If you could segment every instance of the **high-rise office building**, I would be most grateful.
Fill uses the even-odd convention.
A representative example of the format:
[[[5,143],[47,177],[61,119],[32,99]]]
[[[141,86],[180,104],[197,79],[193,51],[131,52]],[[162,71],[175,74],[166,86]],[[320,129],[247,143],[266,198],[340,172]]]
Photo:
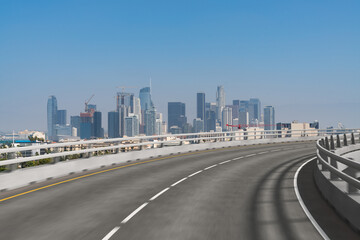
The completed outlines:
[[[150,87],[147,87],[140,89],[139,96],[140,100],[141,108],[143,111],[150,109],[154,107],[153,103],[151,99],[151,91]]]
[[[145,119],[144,117],[145,125],[145,133],[147,136],[151,136],[156,134],[156,112],[155,108],[150,108],[152,109],[147,109],[145,112]]]
[[[206,119],[205,118],[205,93],[197,93],[197,118],[201,119],[202,120]]]
[[[205,127],[206,125],[206,131],[208,132],[212,131],[216,131],[216,111],[211,109],[210,107],[209,110],[206,111],[206,122]]]
[[[216,107],[217,121],[220,122],[221,122],[222,118],[222,111],[225,106],[225,95],[224,88],[223,86],[219,86],[217,87],[216,98]]]
[[[182,129],[187,121],[186,115],[185,112],[185,103],[177,102],[168,102],[168,125],[169,131],[171,127],[176,126]]]
[[[57,120],[56,124],[58,124],[62,126],[65,126],[67,123],[67,111],[65,110],[57,110]]]
[[[55,140],[56,136],[56,130],[55,128],[57,120],[57,100],[55,96],[49,96],[47,103],[47,123],[48,135],[48,139],[53,140]]]
[[[252,109],[251,109],[253,114],[252,115],[250,121],[255,121],[260,122],[261,120],[261,103],[259,99],[257,98],[250,98],[249,103]],[[250,114],[250,110],[249,108],[249,112]]]
[[[93,136],[97,138],[103,138],[102,123],[102,116],[101,112],[97,111],[95,111],[93,115]]]
[[[264,125],[265,125],[264,129],[267,130],[275,130],[275,110],[273,106],[265,106],[264,109]]]
[[[80,130],[81,120],[80,116],[71,116],[70,120],[70,124],[72,128],[76,128],[77,129],[76,133],[77,131],[77,135],[75,135],[80,137]]]
[[[84,113],[80,113],[81,122],[80,125],[80,138],[83,139],[91,139],[92,136],[94,136],[93,133],[93,116],[91,112],[88,112]]]
[[[108,112],[108,137],[111,138],[118,138],[120,137],[119,132],[119,112],[115,111],[111,111],[113,112]]]
[[[128,137],[133,137],[139,135],[139,121],[137,116],[133,114],[129,114],[131,115],[125,118],[125,135]]]
[[[222,129],[226,131],[230,130],[233,128],[231,127],[226,125],[232,125],[232,108],[228,107],[225,107],[222,112]]]

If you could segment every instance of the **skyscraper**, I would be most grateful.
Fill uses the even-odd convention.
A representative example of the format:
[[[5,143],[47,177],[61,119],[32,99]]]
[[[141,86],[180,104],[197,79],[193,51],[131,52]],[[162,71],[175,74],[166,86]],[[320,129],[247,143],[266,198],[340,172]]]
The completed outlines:
[[[182,129],[187,121],[186,115],[185,112],[185,103],[177,102],[168,102],[168,125],[169,131],[171,127],[176,126]]]
[[[222,129],[226,131],[231,129],[233,128],[225,125],[229,124],[227,125],[232,125],[232,108],[228,107],[226,107],[223,109],[222,116]]]
[[[253,110],[253,114],[252,119],[249,120],[252,121],[258,120],[258,122],[261,121],[261,103],[259,99],[257,98],[250,98],[250,101],[249,102],[251,106],[254,109],[250,109]]]
[[[149,136],[157,134],[156,133],[156,111],[154,107],[150,108],[152,109],[147,109],[145,112],[145,119],[144,117],[145,125],[145,134]]]
[[[199,119],[203,120],[205,119],[205,93],[197,93],[197,118],[201,118]]]
[[[93,117],[93,136],[97,138],[101,138],[103,137],[102,132],[102,116],[101,112],[97,111],[95,111]]]
[[[129,137],[137,136],[139,133],[139,124],[138,117],[136,115],[132,114],[129,115],[131,116],[126,117],[125,120],[125,135]]]
[[[264,129],[267,130],[275,130],[275,111],[273,106],[265,106],[264,109],[264,125],[265,125]]]
[[[70,124],[72,128],[76,128],[77,130],[77,135],[78,137],[82,136],[80,134],[80,130],[81,120],[80,116],[71,116],[70,120]]]
[[[83,139],[91,139],[92,136],[94,136],[93,133],[93,116],[91,112],[88,112],[84,113],[80,113],[81,122],[80,125],[80,138]]]
[[[55,128],[57,120],[57,100],[55,96],[49,96],[47,103],[47,121],[48,135],[48,139],[53,140],[55,139],[56,135],[56,130]]]
[[[57,120],[56,124],[58,124],[62,126],[65,126],[67,123],[67,111],[65,110],[57,110]]]
[[[150,109],[153,107],[153,103],[151,99],[151,91],[150,87],[147,87],[140,89],[139,96],[140,100],[141,108],[143,111]]]
[[[224,88],[223,86],[219,86],[217,87],[216,98],[216,107],[217,121],[220,122],[221,122],[222,118],[222,111],[225,106],[225,95]]]
[[[111,138],[118,138],[120,137],[119,132],[119,112],[113,111],[112,112],[108,112],[108,137]]]

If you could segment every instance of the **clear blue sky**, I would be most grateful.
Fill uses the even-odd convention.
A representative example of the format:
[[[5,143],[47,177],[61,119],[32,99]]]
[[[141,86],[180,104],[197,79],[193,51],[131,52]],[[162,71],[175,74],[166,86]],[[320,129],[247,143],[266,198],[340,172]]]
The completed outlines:
[[[191,122],[195,115],[196,91],[206,92],[206,101],[215,101],[216,85],[224,85],[227,104],[236,99],[260,98],[263,105],[274,105],[276,110],[276,121],[306,121],[319,120],[322,127],[334,125],[339,121],[349,127],[360,127],[360,0],[340,1],[336,0],[310,1],[179,1],[75,1],[35,1],[0,0],[0,130],[46,129],[46,103],[49,95],[54,95],[58,98],[59,109],[68,109],[68,115],[75,115],[84,109],[84,101],[94,93],[93,101],[104,115],[115,107],[116,86],[148,86],[148,77],[152,76],[153,100],[158,110],[166,115],[168,101],[181,101],[186,103],[188,118]],[[107,124],[104,116],[103,121],[106,129]]]

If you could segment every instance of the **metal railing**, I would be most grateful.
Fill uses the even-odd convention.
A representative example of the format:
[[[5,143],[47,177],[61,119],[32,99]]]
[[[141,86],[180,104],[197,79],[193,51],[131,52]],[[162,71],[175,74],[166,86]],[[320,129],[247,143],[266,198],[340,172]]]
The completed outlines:
[[[360,163],[348,158],[336,154],[336,150],[342,147],[346,147],[349,148],[349,151],[353,151],[360,150],[360,133],[352,133],[349,135],[345,134],[341,134],[327,136],[318,140],[317,143],[317,152],[318,162],[323,168],[319,170],[328,170],[330,173],[330,180],[337,180],[341,179],[347,183],[347,189],[348,193],[357,193],[360,188],[360,182],[357,178],[357,173],[360,172]],[[339,163],[344,164],[346,168],[343,170],[339,170]]]
[[[72,142],[48,144],[41,144],[32,146],[18,147],[0,149],[0,157],[7,159],[0,161],[0,167],[5,165],[8,171],[18,169],[24,163],[46,159],[50,159],[51,164],[64,160],[68,157],[79,158],[88,158],[95,155],[112,154],[128,151],[139,151],[150,148],[158,148],[177,145],[188,144],[196,144],[217,142],[238,141],[244,141],[262,139],[287,138],[299,138],[323,136],[327,136],[332,134],[347,133],[355,133],[360,132],[360,129],[333,129],[317,130],[311,129],[309,130],[270,130],[246,131],[242,130],[227,132],[207,132],[201,133],[173,134],[152,136],[132,137],[108,139],[88,140],[84,140]]]

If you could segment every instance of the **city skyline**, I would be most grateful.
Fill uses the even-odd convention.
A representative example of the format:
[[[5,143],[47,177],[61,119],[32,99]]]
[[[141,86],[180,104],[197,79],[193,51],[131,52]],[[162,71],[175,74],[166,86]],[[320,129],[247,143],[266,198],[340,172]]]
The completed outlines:
[[[167,102],[184,102],[187,106],[188,120],[196,117],[196,92],[205,92],[211,102],[216,102],[215,88],[222,84],[226,92],[226,100],[260,98],[263,104],[275,106],[278,120],[289,122],[293,120],[308,121],[319,120],[323,127],[334,126],[340,121],[347,127],[358,127],[360,97],[356,90],[360,87],[359,54],[360,31],[356,23],[360,21],[360,3],[354,0],[346,3],[334,2],[314,2],[310,5],[276,1],[261,4],[237,1],[200,3],[186,2],[157,4],[144,2],[140,9],[136,3],[84,4],[67,1],[57,2],[39,2],[19,1],[15,2],[3,2],[0,11],[0,49],[0,79],[2,86],[0,112],[0,131],[31,129],[46,130],[46,112],[43,108],[49,95],[55,95],[59,101],[59,109],[67,109],[70,116],[78,113],[86,99],[95,94],[94,101],[102,112],[108,112],[114,109],[114,102],[112,98],[116,96],[116,87],[124,85],[146,87],[151,76],[153,101],[158,111],[166,114]]]

